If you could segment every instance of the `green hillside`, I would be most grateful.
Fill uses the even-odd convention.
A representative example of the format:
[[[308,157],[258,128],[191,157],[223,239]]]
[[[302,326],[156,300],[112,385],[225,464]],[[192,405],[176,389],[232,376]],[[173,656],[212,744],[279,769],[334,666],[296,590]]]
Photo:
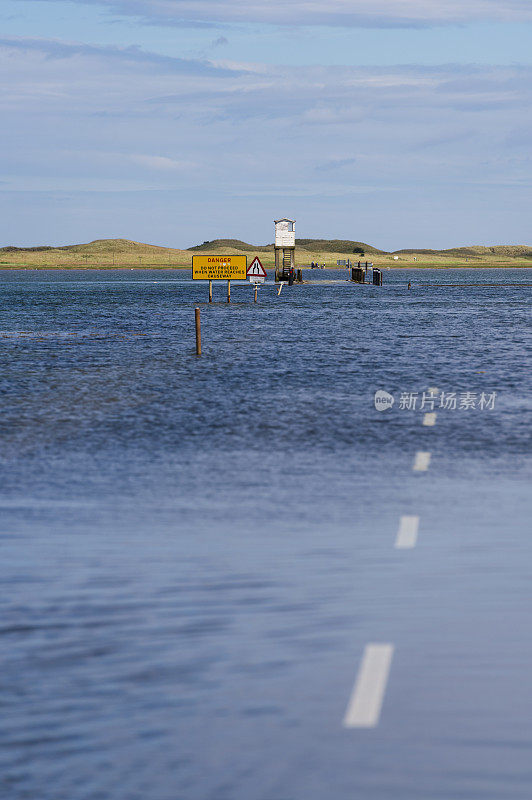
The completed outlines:
[[[296,239],[296,246],[299,250],[303,250],[336,253],[358,253],[362,250],[366,254],[384,254],[385,252],[365,243],[356,241],[346,240],[302,239]],[[192,252],[208,252],[224,248],[246,252],[271,252],[275,249],[273,244],[263,245],[255,245],[236,239],[216,239],[188,248]]]
[[[49,246],[21,247],[9,246],[0,249],[0,266],[6,268],[31,268],[35,269],[58,268],[68,269],[83,268],[103,268],[120,267],[124,268],[155,267],[183,268],[190,265],[191,256],[187,251],[147,244],[125,239],[100,239],[86,243],[53,247]]]
[[[57,249],[78,253],[104,254],[107,253],[142,253],[157,252],[169,250],[173,250],[173,248],[167,248],[160,246],[147,244],[125,239],[98,239],[86,244],[68,245]]]
[[[272,252],[274,249],[274,245],[253,245],[237,239],[214,239],[216,240],[206,241],[199,245],[188,248],[189,251],[198,252],[209,252],[225,248],[229,250],[237,250],[247,252],[251,251],[256,252]]]
[[[359,254],[361,250],[364,254],[372,255],[385,254],[386,252],[363,242],[348,240],[303,239],[296,239],[296,246],[301,249],[323,252],[338,253],[348,253]]]
[[[461,247],[442,250],[422,249],[403,249],[395,251],[391,254],[400,255],[415,255],[481,258],[494,256],[505,258],[532,258],[532,247],[524,245],[501,245],[497,246],[477,246]]]
[[[119,253],[143,253],[169,251],[175,251],[175,248],[168,248],[160,246],[141,243],[132,240],[122,239],[99,239],[87,243],[59,246],[44,246],[24,247],[8,246],[0,248],[0,253],[34,253],[41,252],[45,253],[50,251],[67,252],[93,255]]]

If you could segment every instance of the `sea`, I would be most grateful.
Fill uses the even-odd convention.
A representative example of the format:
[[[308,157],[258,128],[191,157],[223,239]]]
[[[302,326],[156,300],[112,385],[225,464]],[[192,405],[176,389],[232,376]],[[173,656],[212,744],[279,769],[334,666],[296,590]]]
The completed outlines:
[[[532,669],[531,312],[532,269],[385,269],[383,287],[350,283],[344,270],[305,271],[306,283],[277,290],[271,275],[254,304],[251,286],[234,282],[229,305],[224,284],[216,284],[211,305],[206,283],[193,282],[185,270],[3,270],[0,280],[0,512],[0,796],[1,800],[531,800]],[[386,650],[388,670],[363,668],[366,656]],[[202,356],[195,355],[194,308],[201,308]]]

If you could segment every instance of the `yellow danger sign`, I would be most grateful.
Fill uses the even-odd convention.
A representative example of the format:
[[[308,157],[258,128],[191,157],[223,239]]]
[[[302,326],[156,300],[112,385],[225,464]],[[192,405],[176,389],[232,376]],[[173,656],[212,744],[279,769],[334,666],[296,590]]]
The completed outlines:
[[[247,257],[243,255],[213,256],[215,255],[193,255],[192,260],[192,278],[198,280],[246,280],[247,266]]]

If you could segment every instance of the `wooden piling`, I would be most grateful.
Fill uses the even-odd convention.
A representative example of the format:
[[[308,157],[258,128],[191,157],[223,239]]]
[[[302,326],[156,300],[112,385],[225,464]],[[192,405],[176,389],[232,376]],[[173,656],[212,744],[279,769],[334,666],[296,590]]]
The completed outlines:
[[[201,357],[201,327],[200,314],[200,310],[197,306],[195,309],[195,322],[196,344],[196,355]]]
[[[254,302],[257,303],[257,301],[258,287],[256,283],[254,286]]]
[[[209,303],[212,303],[213,301],[213,289],[212,280],[209,280]]]
[[[227,303],[230,303],[231,301],[231,284],[230,280],[228,280],[227,285]]]

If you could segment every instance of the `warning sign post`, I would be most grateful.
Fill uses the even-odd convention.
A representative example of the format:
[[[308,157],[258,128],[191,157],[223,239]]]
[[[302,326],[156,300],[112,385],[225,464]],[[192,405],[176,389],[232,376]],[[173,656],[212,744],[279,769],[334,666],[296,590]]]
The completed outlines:
[[[255,257],[247,269],[247,277],[251,283],[264,283],[267,276],[266,270],[264,268],[259,258]]]
[[[266,272],[259,258],[255,257],[247,269],[247,276],[251,284],[254,285],[254,302],[257,303],[257,296],[258,286],[264,283],[267,276]]]
[[[197,280],[246,280],[247,257],[244,255],[229,255],[225,256],[205,255],[193,255],[192,260],[192,279]]]
[[[212,281],[216,280],[227,281],[227,302],[231,303],[231,288],[230,284],[231,280],[245,280],[247,269],[247,257],[244,255],[224,255],[220,256],[212,255],[193,255],[192,260],[192,276],[193,280],[209,280],[209,303],[213,302]]]

